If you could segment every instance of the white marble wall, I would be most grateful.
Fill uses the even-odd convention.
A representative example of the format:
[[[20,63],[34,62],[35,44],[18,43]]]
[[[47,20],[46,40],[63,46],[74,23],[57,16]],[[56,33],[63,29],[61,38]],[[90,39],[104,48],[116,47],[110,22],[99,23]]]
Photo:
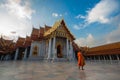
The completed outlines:
[[[38,56],[40,56],[42,58],[53,59],[57,58],[57,48],[56,50],[57,45],[57,41],[60,42],[62,50],[63,58],[71,59],[75,58],[74,57],[72,42],[70,42],[70,40],[63,38],[64,39],[55,37],[53,38],[51,38],[47,44],[45,40],[40,41],[36,41],[32,42],[30,52],[30,58],[32,55],[32,53],[35,45],[36,46],[38,47]]]
[[[39,57],[40,48],[39,50],[40,45],[39,47],[40,43],[39,41],[35,41],[33,42],[32,42],[30,51],[30,55],[29,56],[31,57],[35,46],[36,46],[39,48],[37,49],[38,51],[37,50],[38,54]]]

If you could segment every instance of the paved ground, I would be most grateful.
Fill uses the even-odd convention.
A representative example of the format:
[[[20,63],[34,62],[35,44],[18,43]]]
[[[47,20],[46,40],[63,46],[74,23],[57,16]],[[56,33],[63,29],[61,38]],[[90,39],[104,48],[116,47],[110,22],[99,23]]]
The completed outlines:
[[[9,61],[5,62],[0,62],[0,80],[120,80],[120,62],[116,61],[108,62],[104,61],[100,62],[96,61],[87,61],[86,63],[85,70],[78,70],[77,63],[71,62],[57,62],[53,63],[49,62],[41,62],[36,61],[31,62],[19,61],[14,62]]]

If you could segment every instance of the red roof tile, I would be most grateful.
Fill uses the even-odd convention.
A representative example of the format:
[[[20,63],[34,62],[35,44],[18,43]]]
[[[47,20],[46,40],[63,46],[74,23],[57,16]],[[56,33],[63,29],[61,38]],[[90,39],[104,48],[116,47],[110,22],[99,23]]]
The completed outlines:
[[[37,40],[39,35],[39,29],[33,28],[31,35],[31,39],[33,40]]]
[[[26,36],[25,42],[24,43],[24,47],[26,47],[30,46],[32,41],[31,38],[32,37]]]
[[[23,47],[24,41],[25,43],[25,38],[19,37],[16,43],[16,47]]]

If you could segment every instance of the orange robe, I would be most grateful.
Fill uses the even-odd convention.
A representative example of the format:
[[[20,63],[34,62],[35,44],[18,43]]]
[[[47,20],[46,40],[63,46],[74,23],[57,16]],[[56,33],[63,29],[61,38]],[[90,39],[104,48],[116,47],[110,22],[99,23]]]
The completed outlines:
[[[85,61],[83,55],[82,56],[81,52],[78,52],[77,57],[78,55],[78,66],[84,66],[85,65]]]

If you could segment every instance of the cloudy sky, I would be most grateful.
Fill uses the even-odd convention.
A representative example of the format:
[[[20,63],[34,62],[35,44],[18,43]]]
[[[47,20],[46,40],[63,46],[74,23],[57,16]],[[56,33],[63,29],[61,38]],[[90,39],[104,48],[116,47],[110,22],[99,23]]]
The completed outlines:
[[[60,19],[64,18],[65,21],[67,26],[71,32],[76,38],[75,42],[80,46],[87,46],[92,47],[109,43],[117,42],[120,41],[120,0],[0,0],[0,35],[4,35],[6,36],[14,39],[16,37],[20,36],[25,37],[26,35],[30,35],[31,31],[32,31],[32,27],[38,28],[41,26],[43,27],[45,24],[51,26],[55,23],[54,22]]]

